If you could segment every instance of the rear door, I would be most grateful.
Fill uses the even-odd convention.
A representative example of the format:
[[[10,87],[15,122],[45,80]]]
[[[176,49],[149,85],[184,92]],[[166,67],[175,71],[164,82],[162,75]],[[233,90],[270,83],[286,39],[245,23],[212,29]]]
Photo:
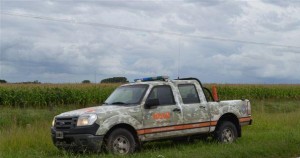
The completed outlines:
[[[184,82],[180,83],[177,85],[179,90],[182,103],[183,119],[184,127],[186,131],[183,131],[187,134],[192,133],[204,133],[209,132],[210,126],[210,121],[208,105],[202,94],[203,93],[199,94],[202,90],[200,86],[193,81],[194,82]]]
[[[158,99],[160,103],[156,106],[152,107],[149,109],[144,108],[144,117],[143,121],[144,129],[139,131],[139,134],[144,134],[145,138],[149,140],[153,139],[170,137],[176,135],[180,135],[181,133],[177,129],[177,125],[183,124],[182,123],[182,116],[181,111],[178,105],[175,101],[174,94],[174,88],[168,85],[158,85],[153,87],[147,99]]]

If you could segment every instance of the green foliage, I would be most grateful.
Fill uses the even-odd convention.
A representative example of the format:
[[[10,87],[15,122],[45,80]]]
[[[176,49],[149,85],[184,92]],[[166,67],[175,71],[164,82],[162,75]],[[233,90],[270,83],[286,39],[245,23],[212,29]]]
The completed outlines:
[[[18,83],[19,84],[40,84],[42,83],[37,80],[33,80],[35,81],[30,81]]]
[[[250,100],[254,99],[258,99],[262,100],[267,99],[300,99],[300,85],[268,85],[250,84],[246,84],[242,85],[238,84],[217,84],[217,89],[220,100],[244,99],[250,99]],[[206,86],[211,89],[211,84],[207,85]]]
[[[83,80],[82,83],[91,83],[91,81],[89,80]]]
[[[0,83],[7,83],[7,81],[2,79],[0,79]]]
[[[103,103],[109,95],[118,85],[116,84],[60,84],[56,85],[46,84],[6,84],[0,86],[0,105],[15,107],[51,107],[59,105],[79,105],[83,107],[90,105]]]
[[[112,158],[117,157],[124,158],[161,158],[165,157],[180,158],[185,157],[189,158],[194,157],[214,158],[215,157],[242,158],[273,157],[300,157],[300,152],[299,148],[300,144],[300,125],[298,120],[300,120],[300,113],[299,100],[290,101],[272,100],[254,100],[252,103],[252,112],[254,121],[252,126],[242,127],[243,135],[234,144],[220,144],[213,141],[205,141],[197,140],[192,143],[173,143],[172,141],[152,142],[144,144],[141,151],[129,156],[119,156],[102,153],[98,154],[92,153],[69,153],[64,151],[60,151],[53,145],[50,134],[50,130],[51,122],[54,116],[62,112],[71,110],[72,106],[64,107],[55,107],[51,109],[20,108],[0,107],[0,121],[5,119],[5,123],[0,124],[0,157],[6,158],[23,157],[75,157],[79,158],[100,157],[105,157]],[[273,107],[278,107],[275,113]],[[79,107],[73,107],[74,110]]]
[[[114,78],[109,78],[101,80],[101,83],[127,83],[128,81],[126,77],[112,77]]]
[[[82,107],[103,103],[116,87],[117,87],[121,84],[0,84],[0,105],[16,107],[49,107],[61,105],[79,105]],[[263,100],[268,99],[280,99],[289,100],[300,99],[300,85],[237,85],[221,84],[217,86],[218,93],[221,100],[242,99],[244,98],[252,100],[255,99]],[[205,85],[210,89],[211,85]]]

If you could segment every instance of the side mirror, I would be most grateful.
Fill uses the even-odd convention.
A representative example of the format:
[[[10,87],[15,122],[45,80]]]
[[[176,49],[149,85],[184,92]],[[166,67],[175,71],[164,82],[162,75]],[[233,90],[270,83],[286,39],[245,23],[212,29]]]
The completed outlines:
[[[151,107],[159,105],[159,99],[147,99],[145,104],[145,108],[148,109],[152,108]]]

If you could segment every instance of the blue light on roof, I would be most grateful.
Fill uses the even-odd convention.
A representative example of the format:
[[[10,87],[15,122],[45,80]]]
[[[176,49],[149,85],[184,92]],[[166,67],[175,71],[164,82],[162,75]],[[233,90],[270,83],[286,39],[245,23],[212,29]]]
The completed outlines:
[[[143,81],[141,82],[150,81],[156,81],[163,80],[163,81],[169,78],[168,76],[159,76],[155,77],[149,77],[138,79],[133,80],[136,82],[137,81]]]

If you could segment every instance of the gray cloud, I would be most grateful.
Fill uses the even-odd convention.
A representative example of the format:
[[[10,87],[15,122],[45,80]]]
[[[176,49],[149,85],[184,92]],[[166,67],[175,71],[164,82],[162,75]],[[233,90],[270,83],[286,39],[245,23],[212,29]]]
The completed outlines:
[[[1,78],[14,82],[33,80],[39,80],[43,82],[79,82],[85,79],[93,80],[96,73],[98,81],[104,77],[119,76],[125,76],[131,79],[145,76],[162,75],[169,75],[173,78],[177,77],[179,48],[178,44],[180,40],[180,75],[184,77],[195,76],[206,82],[237,83],[300,83],[300,73],[297,68],[300,55],[300,49],[284,48],[217,41],[140,32],[128,31],[76,24],[49,21],[1,15]],[[193,35],[211,36],[270,43],[274,43],[299,46],[300,37],[300,7],[296,1],[287,1],[283,4],[272,1],[248,1],[240,2],[234,1],[230,2],[226,1],[154,1],[134,2],[102,1],[3,1],[1,11],[44,16],[67,19],[75,21],[109,24],[154,30],[183,33]]]

